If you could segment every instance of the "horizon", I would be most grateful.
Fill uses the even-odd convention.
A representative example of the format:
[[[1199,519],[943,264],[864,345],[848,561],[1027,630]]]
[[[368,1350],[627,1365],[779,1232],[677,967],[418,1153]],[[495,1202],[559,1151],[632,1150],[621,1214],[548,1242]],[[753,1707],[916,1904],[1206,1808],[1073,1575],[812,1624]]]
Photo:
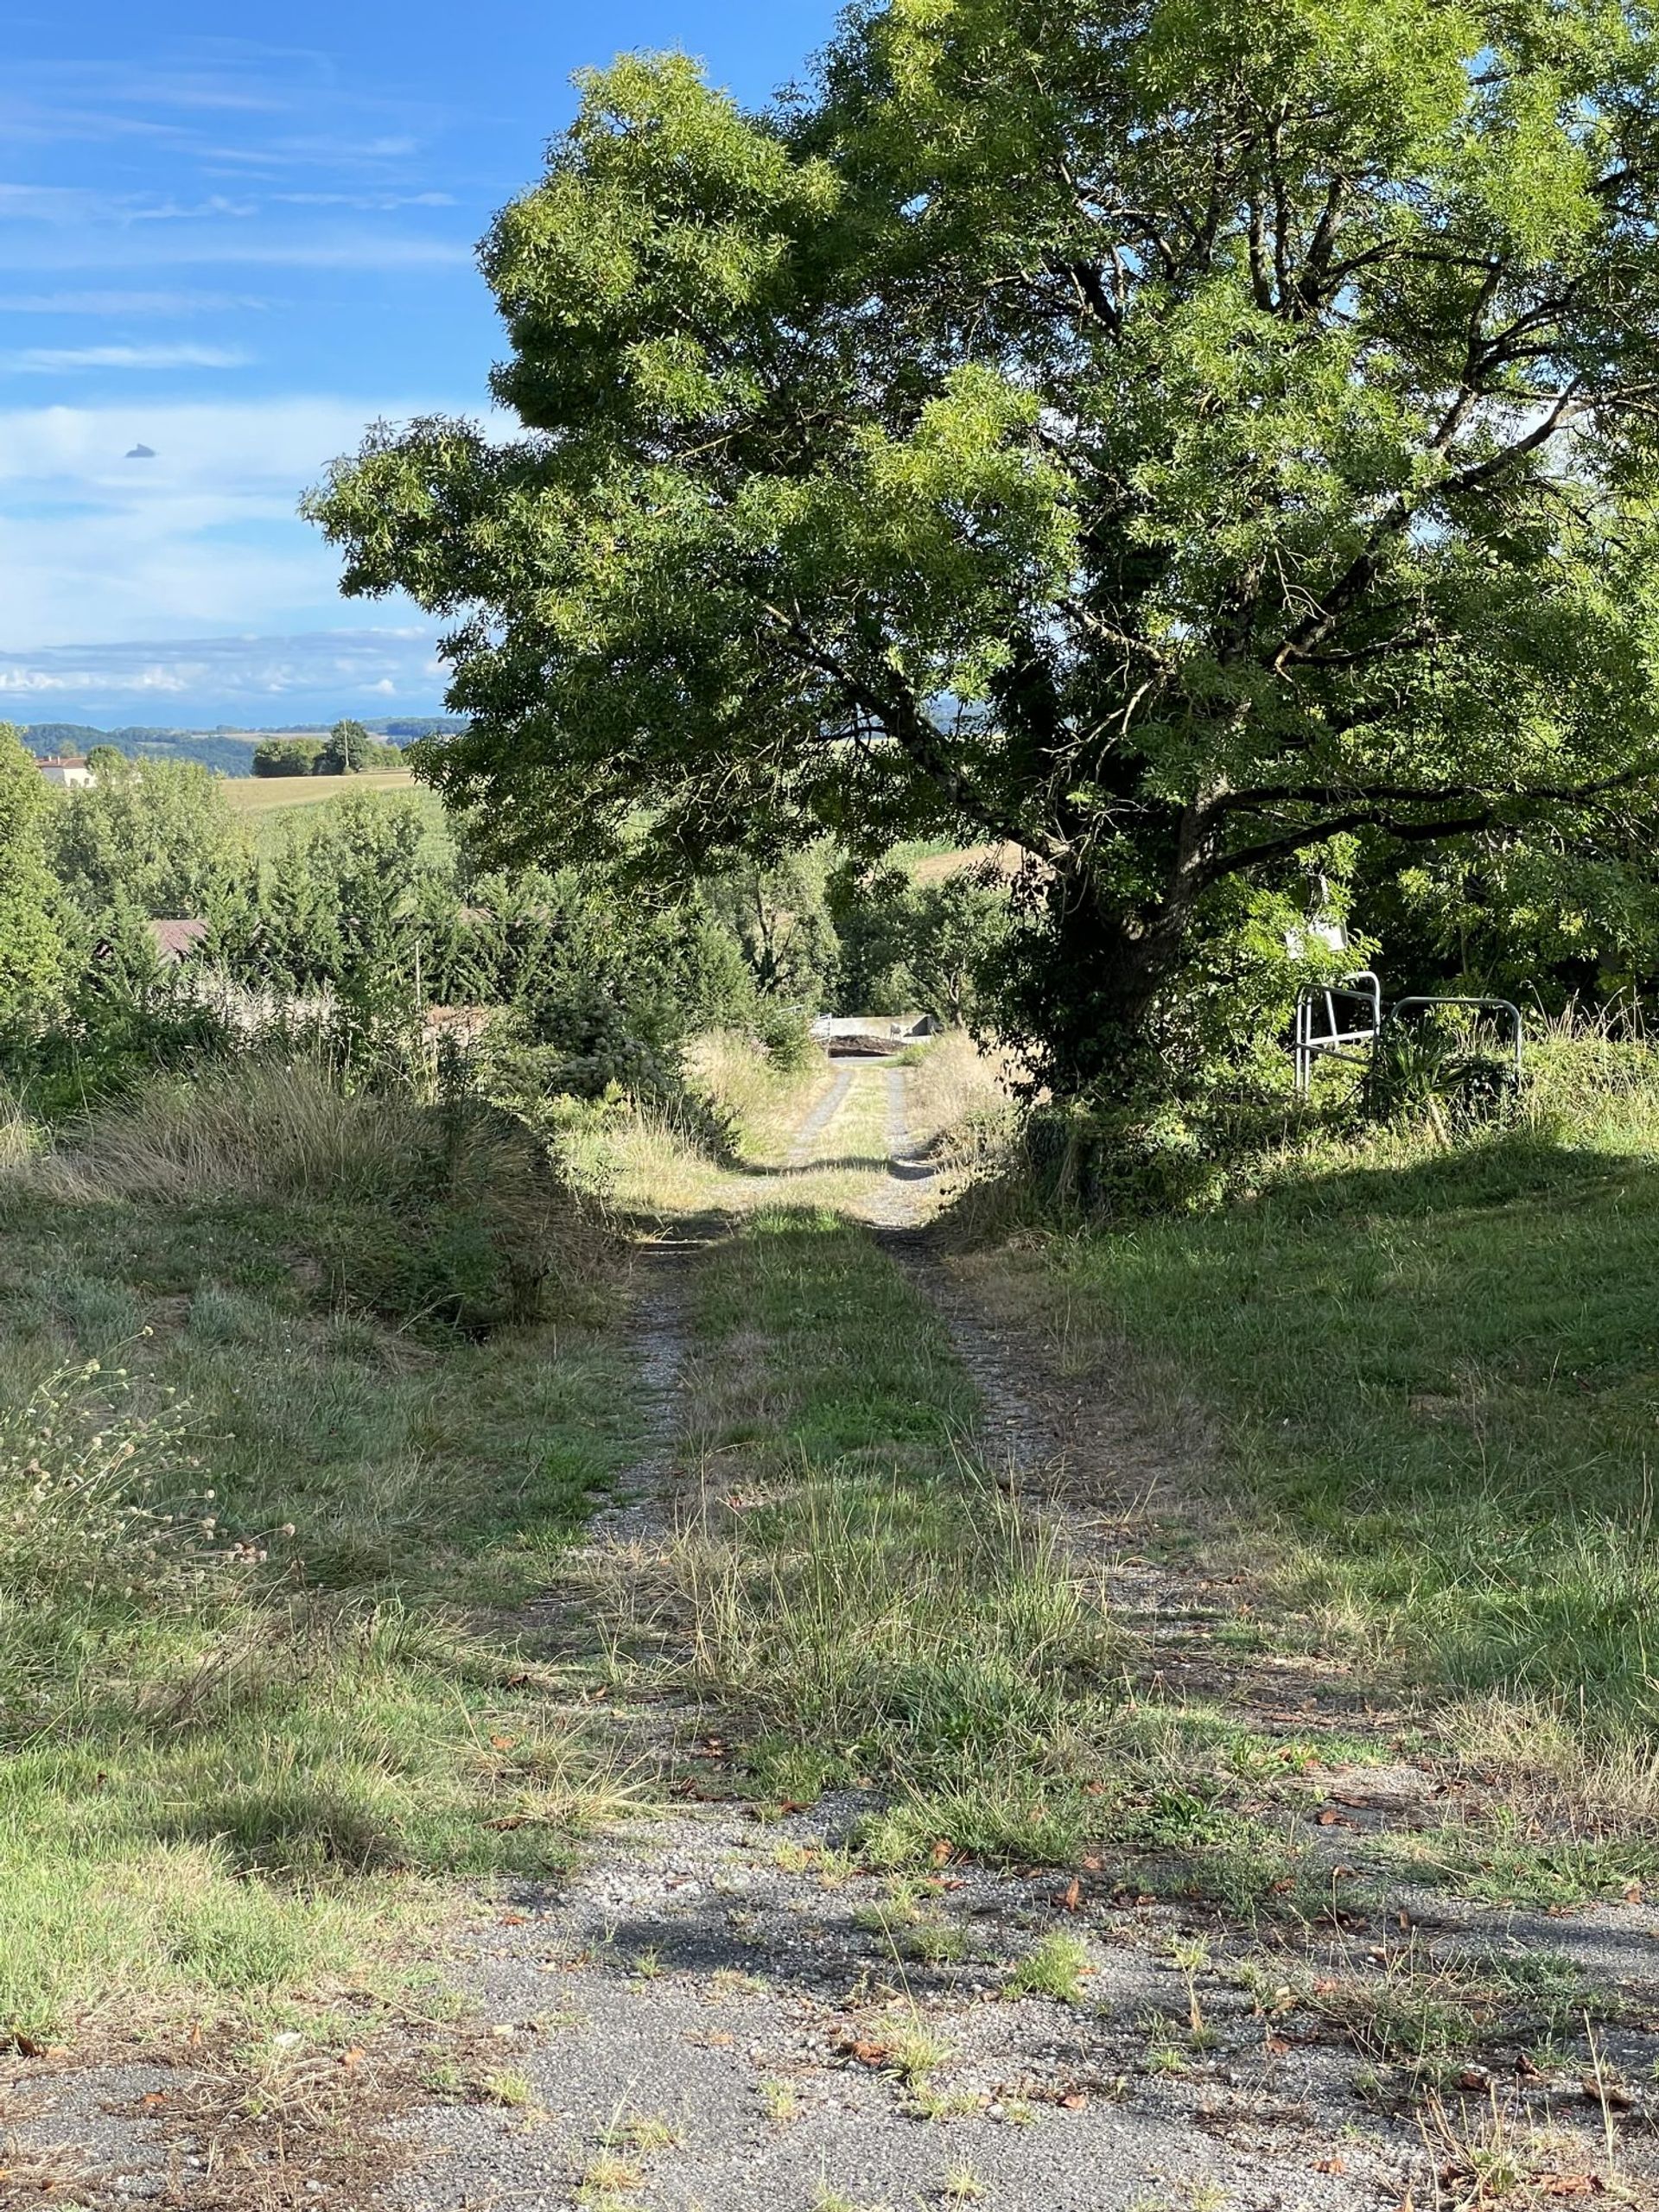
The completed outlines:
[[[404,600],[348,601],[338,594],[339,557],[296,512],[301,493],[372,423],[428,413],[488,416],[487,375],[505,341],[474,252],[496,211],[539,175],[544,146],[575,112],[570,73],[626,48],[679,47],[702,58],[712,78],[752,105],[801,73],[833,25],[832,6],[778,12],[751,0],[626,0],[597,38],[588,11],[510,4],[493,12],[490,39],[456,49],[432,0],[394,11],[385,0],[301,1],[285,17],[283,43],[223,36],[204,0],[162,0],[139,35],[108,0],[93,0],[68,23],[39,12],[14,22],[10,164],[0,181],[0,523],[12,585],[0,648],[0,720],[198,731],[442,714],[442,628]]]

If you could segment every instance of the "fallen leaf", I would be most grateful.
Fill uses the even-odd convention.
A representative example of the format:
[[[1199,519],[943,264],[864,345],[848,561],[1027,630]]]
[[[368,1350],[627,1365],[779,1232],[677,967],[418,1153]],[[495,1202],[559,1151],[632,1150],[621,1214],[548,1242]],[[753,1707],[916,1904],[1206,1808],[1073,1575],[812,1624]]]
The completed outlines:
[[[1071,2111],[1085,2110],[1090,2100],[1083,2092],[1073,2092],[1063,2095],[1058,2101],[1062,2108]]]
[[[1627,2111],[1632,2108],[1636,2101],[1630,2092],[1618,2083],[1605,2081],[1599,2082],[1593,2077],[1586,2077],[1580,2082],[1581,2091],[1586,2101],[1599,2104],[1605,2103],[1611,2110]]]
[[[498,1924],[504,1926],[520,1926],[528,1924],[528,1916],[516,1912],[507,1912],[499,1916]]]
[[[1050,1902],[1069,1911],[1077,1911],[1080,1908],[1081,1897],[1080,1880],[1074,1875],[1064,1891],[1054,1894]]]

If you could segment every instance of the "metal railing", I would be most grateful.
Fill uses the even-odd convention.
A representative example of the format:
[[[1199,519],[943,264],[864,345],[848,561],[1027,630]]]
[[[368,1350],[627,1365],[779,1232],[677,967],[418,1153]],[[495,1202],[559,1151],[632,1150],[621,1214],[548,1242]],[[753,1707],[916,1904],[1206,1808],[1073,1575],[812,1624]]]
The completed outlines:
[[[1296,1001],[1294,1052],[1296,1090],[1305,1096],[1310,1089],[1314,1059],[1324,1057],[1363,1065],[1365,1054],[1347,1048],[1373,1044],[1381,1032],[1383,1020],[1381,980],[1372,970],[1354,971],[1337,983],[1302,992]],[[1337,1011],[1338,1000],[1364,1007],[1370,1016],[1369,1026],[1344,1026]],[[1316,1026],[1322,1006],[1325,1027]]]
[[[1313,987],[1299,995],[1295,1009],[1293,1053],[1296,1091],[1302,1096],[1309,1093],[1315,1059],[1329,1058],[1358,1065],[1369,1065],[1368,1048],[1376,1046],[1387,1028],[1411,1009],[1452,1008],[1501,1014],[1508,1019],[1516,1076],[1520,1077],[1523,1058],[1524,1027],[1522,1012],[1515,1002],[1497,997],[1408,995],[1384,1010],[1380,978],[1372,970],[1354,971],[1337,983]],[[1338,1006],[1363,1009],[1360,1020],[1338,1011]]]

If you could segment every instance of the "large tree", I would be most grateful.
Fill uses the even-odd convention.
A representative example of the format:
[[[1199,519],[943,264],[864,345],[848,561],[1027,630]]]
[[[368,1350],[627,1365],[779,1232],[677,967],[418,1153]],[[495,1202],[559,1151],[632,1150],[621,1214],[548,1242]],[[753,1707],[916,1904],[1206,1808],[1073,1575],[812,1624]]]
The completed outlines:
[[[1656,461],[1659,460],[1659,37],[1643,8],[1586,0],[893,0],[855,10],[807,92],[747,115],[681,57],[626,58],[592,77],[540,183],[502,213],[483,252],[512,347],[493,389],[524,428],[510,440],[444,419],[375,430],[310,501],[360,594],[401,588],[451,619],[449,702],[470,728],[428,753],[439,784],[486,810],[500,849],[672,869],[773,855],[830,830],[863,853],[922,832],[1012,842],[1030,862],[1015,1008],[1062,1083],[1126,1077],[1205,936],[1251,887],[1291,886],[1356,834],[1405,850],[1646,782],[1656,772]]]

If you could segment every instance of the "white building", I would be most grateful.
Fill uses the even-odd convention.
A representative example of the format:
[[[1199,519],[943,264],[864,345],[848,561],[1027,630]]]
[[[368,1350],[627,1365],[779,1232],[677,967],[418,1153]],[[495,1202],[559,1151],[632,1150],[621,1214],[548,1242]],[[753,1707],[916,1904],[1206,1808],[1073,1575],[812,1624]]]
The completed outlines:
[[[53,756],[39,760],[37,766],[46,783],[69,789],[90,788],[96,784],[96,776],[82,756]]]

